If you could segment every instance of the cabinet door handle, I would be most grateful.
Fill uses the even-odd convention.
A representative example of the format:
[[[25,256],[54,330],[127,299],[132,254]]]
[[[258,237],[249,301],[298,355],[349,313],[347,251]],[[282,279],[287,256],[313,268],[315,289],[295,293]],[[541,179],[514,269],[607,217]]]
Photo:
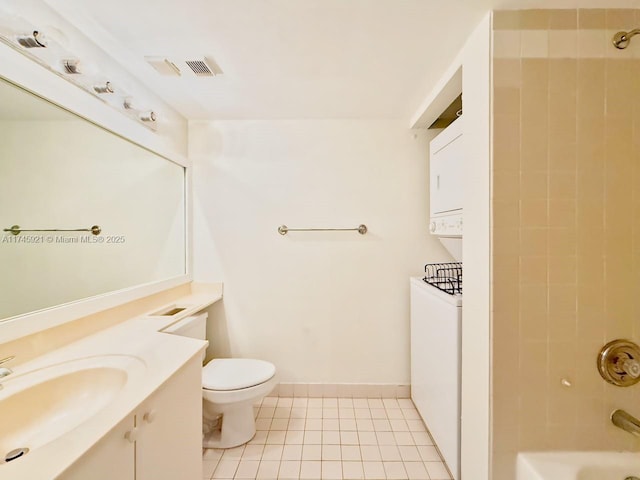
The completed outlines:
[[[157,411],[155,410],[151,410],[143,415],[143,421],[150,424],[151,423],[156,419],[157,415]]]
[[[135,427],[134,428],[126,432],[124,436],[130,443],[132,443],[136,442],[139,434],[139,429]]]
[[[440,187],[440,175],[437,175],[436,178],[436,186],[438,190]]]

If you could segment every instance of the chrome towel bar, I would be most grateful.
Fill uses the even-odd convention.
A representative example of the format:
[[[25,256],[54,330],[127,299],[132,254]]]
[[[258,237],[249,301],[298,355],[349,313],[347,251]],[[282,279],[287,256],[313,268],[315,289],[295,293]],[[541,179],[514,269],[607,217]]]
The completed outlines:
[[[9,232],[14,235],[18,235],[22,232],[89,232],[95,235],[99,235],[101,232],[101,226],[95,225],[89,228],[73,229],[23,229],[18,225],[14,225],[10,228],[6,228],[2,230],[5,232]]]
[[[278,233],[285,236],[288,232],[293,231],[307,232],[308,231],[356,231],[362,235],[366,234],[368,231],[367,225],[362,224],[355,228],[290,228],[285,225],[281,225],[278,229]]]

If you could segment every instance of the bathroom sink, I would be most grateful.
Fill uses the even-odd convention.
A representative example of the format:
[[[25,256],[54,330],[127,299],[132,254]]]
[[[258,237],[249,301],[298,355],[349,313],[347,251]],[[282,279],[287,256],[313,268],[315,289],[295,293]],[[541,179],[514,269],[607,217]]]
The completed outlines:
[[[73,430],[108,406],[128,384],[141,376],[145,369],[145,363],[136,357],[123,355],[107,355],[105,356],[87,357],[9,376],[1,383],[3,388],[0,392],[0,465],[9,458],[13,457],[17,458],[52,441]]]

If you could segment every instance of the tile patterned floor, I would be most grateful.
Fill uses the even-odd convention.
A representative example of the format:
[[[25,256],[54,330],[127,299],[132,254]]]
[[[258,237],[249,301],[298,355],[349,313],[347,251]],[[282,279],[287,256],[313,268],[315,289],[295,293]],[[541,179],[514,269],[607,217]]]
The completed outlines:
[[[247,445],[227,450],[203,449],[203,479],[262,479],[266,480],[289,479],[364,479],[385,480],[390,479],[449,480],[450,476],[411,400],[405,399],[287,398],[267,397],[256,409],[257,435]]]

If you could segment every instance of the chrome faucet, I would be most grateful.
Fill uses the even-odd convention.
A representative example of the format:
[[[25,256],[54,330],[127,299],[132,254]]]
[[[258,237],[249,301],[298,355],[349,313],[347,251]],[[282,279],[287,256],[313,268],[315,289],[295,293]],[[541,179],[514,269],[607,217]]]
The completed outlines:
[[[640,437],[640,420],[634,417],[625,411],[620,409],[618,409],[611,413],[611,420],[614,425],[632,434],[632,435]]]
[[[10,369],[6,367],[0,367],[0,379],[1,379],[13,373],[14,372]],[[16,357],[14,356],[10,356],[2,359],[0,359],[0,365],[1,365],[14,359]],[[0,391],[3,387],[1,383],[0,382]]]

